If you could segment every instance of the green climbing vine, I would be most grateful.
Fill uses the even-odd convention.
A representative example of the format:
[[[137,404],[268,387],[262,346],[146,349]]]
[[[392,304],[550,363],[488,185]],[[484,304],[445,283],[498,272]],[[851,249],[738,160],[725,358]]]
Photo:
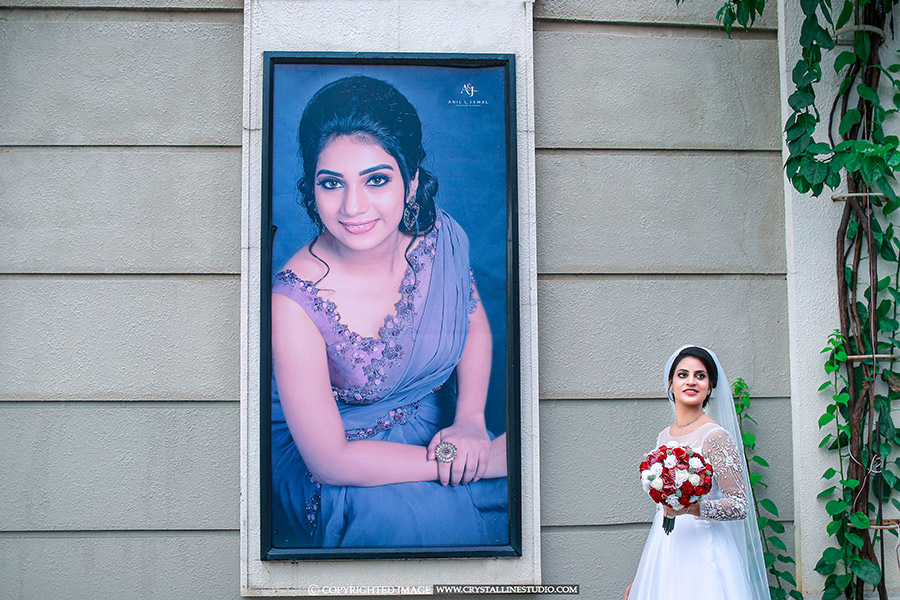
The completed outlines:
[[[745,454],[758,522],[766,568],[776,585],[769,585],[772,600],[784,600],[789,596],[797,600],[803,600],[803,596],[796,588],[796,581],[793,574],[788,570],[790,565],[795,565],[795,560],[787,551],[787,547],[781,537],[785,532],[784,524],[776,520],[779,516],[779,511],[774,501],[768,498],[762,498],[762,488],[768,488],[768,484],[764,482],[760,468],[769,468],[769,463],[756,452],[756,435],[749,431],[748,422],[757,425],[757,421],[750,415],[751,399],[748,385],[741,377],[731,385]],[[751,469],[751,462],[755,466]]]

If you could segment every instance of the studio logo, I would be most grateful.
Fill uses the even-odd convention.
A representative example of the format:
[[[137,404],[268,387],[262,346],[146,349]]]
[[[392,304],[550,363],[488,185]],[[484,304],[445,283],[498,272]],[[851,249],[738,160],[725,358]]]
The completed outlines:
[[[480,99],[476,99],[476,94],[480,93],[473,83],[464,83],[460,86],[458,96],[447,101],[447,103],[452,106],[463,107],[481,107],[485,106],[489,103],[488,100]]]

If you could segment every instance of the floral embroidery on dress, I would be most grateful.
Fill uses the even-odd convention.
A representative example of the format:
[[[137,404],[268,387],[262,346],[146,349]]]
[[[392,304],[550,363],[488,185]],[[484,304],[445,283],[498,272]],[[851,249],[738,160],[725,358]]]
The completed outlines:
[[[392,428],[396,425],[407,423],[409,418],[413,416],[418,410],[420,403],[418,400],[409,404],[401,406],[388,412],[388,413],[378,419],[373,427],[365,428],[358,428],[345,431],[345,436],[348,441],[362,440],[370,437],[380,432],[388,430]]]
[[[436,252],[437,238],[441,223],[439,219],[433,228],[409,254],[409,263],[399,289],[401,297],[395,305],[396,314],[385,316],[384,324],[379,330],[378,338],[362,336],[352,331],[340,321],[341,317],[334,302],[320,298],[317,287],[310,281],[301,278],[288,268],[276,274],[275,279],[289,285],[292,290],[299,285],[300,291],[309,297],[313,310],[323,312],[331,328],[341,339],[334,347],[338,354],[349,361],[353,366],[360,366],[367,379],[366,383],[345,388],[331,386],[335,400],[349,404],[358,405],[372,404],[380,399],[386,390],[383,386],[387,369],[398,364],[405,354],[399,339],[406,329],[412,325],[415,315],[415,302],[419,287],[416,275],[424,269],[426,260],[433,261]],[[372,358],[380,352],[381,358]]]
[[[701,518],[712,520],[737,520],[744,519],[747,515],[747,497],[744,487],[743,467],[738,448],[727,431],[721,428],[715,428],[707,436],[703,444],[703,454],[710,462],[714,469],[714,476],[722,492],[722,499],[701,501],[699,506]]]
[[[309,482],[314,483],[314,492],[306,498],[305,507],[305,515],[308,523],[313,531],[315,530],[318,521],[318,517],[321,506],[321,484],[315,480],[314,476],[307,470],[306,476]]]

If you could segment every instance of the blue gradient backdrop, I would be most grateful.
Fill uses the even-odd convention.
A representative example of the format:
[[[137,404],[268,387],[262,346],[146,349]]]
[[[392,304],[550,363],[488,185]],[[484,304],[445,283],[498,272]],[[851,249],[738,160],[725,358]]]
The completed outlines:
[[[314,229],[299,201],[296,185],[302,171],[298,140],[298,126],[303,109],[311,96],[325,84],[349,75],[365,75],[388,81],[404,94],[416,108],[423,125],[423,145],[427,155],[423,164],[439,181],[437,205],[447,211],[462,225],[470,240],[470,258],[480,294],[491,325],[493,340],[492,374],[488,400],[487,417],[489,429],[497,434],[505,431],[506,367],[506,267],[507,255],[506,140],[504,67],[461,68],[457,67],[397,65],[274,64],[272,130],[272,170],[273,224],[278,227],[273,246],[273,274],[313,236]],[[475,92],[471,96],[463,89],[473,85]]]

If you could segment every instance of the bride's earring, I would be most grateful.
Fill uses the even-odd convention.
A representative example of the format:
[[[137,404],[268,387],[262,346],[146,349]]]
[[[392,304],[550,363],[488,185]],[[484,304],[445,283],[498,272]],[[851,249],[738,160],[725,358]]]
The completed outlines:
[[[403,213],[403,223],[406,229],[410,231],[417,231],[417,220],[420,209],[419,205],[416,201],[413,195],[405,205]]]

